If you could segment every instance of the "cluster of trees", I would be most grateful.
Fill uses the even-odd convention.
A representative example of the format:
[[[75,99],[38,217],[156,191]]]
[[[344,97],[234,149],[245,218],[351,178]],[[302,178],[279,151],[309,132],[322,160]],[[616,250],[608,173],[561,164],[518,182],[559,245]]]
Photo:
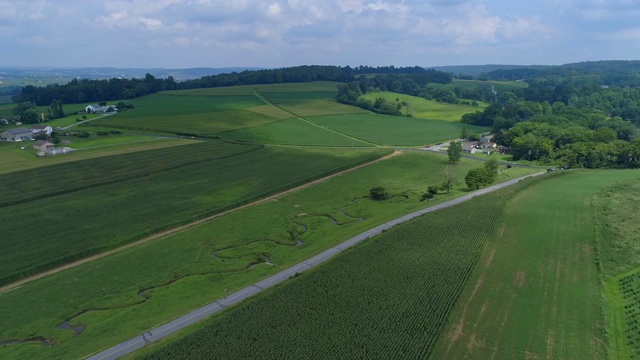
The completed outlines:
[[[359,98],[361,95],[372,92],[388,91],[416,96],[426,96],[431,90],[426,87],[430,83],[435,83],[446,84],[452,82],[452,75],[431,69],[424,71],[417,74],[393,74],[377,75],[372,77],[362,76],[353,81],[338,85],[338,92],[335,100],[341,103],[360,107],[372,111],[385,114],[396,115],[410,115],[407,113],[402,114],[402,106],[407,105],[397,101],[392,105],[380,97],[374,102]]]
[[[468,171],[467,175],[465,177],[465,183],[467,184],[468,188],[473,190],[482,188],[491,184],[496,180],[498,174],[499,164],[495,159],[491,159],[485,163],[483,167],[474,168]]]
[[[528,160],[570,167],[638,167],[637,144],[638,129],[634,124],[638,120],[630,114],[628,119],[617,116],[613,109],[621,114],[632,113],[637,106],[633,100],[636,89],[599,89],[598,91],[569,104],[562,102],[536,102],[514,97],[502,103],[494,103],[480,112],[464,115],[461,120],[466,123],[492,127],[495,142],[509,148],[514,160]],[[609,107],[610,114],[605,111],[612,98],[618,98],[616,103],[622,107]],[[610,95],[603,97],[603,92]]]
[[[594,168],[603,167],[640,167],[640,142],[637,138],[640,124],[640,87],[603,86],[603,82],[614,84],[634,84],[640,86],[631,72],[640,69],[640,62],[597,62],[595,63],[573,64],[564,67],[531,71],[524,69],[505,70],[493,73],[505,80],[505,74],[518,74],[517,76],[530,76],[528,88],[502,92],[494,103],[483,110],[462,116],[462,122],[492,128],[495,143],[509,148],[514,160],[528,160],[561,166]]]
[[[511,68],[500,69],[480,74],[475,78],[485,80],[497,80],[502,81],[525,80],[531,84],[535,82],[542,82],[556,86],[565,83],[594,83],[598,85],[604,85],[622,87],[635,87],[640,86],[640,61],[592,61],[567,64],[559,66],[542,66]]]
[[[55,99],[51,101],[51,102],[46,114],[38,112],[34,103],[29,101],[19,103],[12,111],[16,119],[25,124],[33,124],[53,119],[60,118],[65,116],[61,100]]]
[[[342,82],[354,80],[353,70],[349,67],[327,66],[311,65],[313,66],[301,66],[275,69],[261,70],[251,70],[209,76],[205,76],[199,79],[185,81],[180,83],[178,88],[182,89],[203,88],[229,86],[262,84],[307,82],[318,81],[335,81]]]

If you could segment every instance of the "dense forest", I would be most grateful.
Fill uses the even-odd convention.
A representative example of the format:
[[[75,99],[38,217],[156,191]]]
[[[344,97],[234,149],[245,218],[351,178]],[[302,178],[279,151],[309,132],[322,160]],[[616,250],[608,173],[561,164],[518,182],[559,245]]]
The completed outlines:
[[[496,101],[484,110],[462,116],[461,122],[482,126],[491,127],[495,142],[508,148],[514,160],[528,160],[546,164],[555,164],[560,166],[593,168],[604,167],[640,167],[640,140],[638,130],[640,123],[640,89],[633,87],[602,86],[592,81],[591,74],[582,79],[572,75],[569,86],[566,78],[558,83],[543,81],[536,78],[529,82],[529,87],[519,90],[508,91],[498,94]]]

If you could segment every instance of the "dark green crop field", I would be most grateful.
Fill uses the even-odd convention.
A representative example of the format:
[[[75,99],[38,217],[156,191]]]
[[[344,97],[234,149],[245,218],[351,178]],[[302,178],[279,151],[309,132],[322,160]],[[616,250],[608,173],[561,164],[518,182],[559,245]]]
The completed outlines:
[[[0,239],[0,243],[5,249],[0,256],[0,285],[32,274],[119,246],[162,230],[184,224],[306,182],[375,158],[390,150],[368,150],[348,153],[344,151],[260,148],[249,146],[213,142],[177,148],[183,155],[169,156],[165,150],[157,150],[122,158],[116,157],[113,164],[105,164],[101,172],[99,163],[94,165],[89,162],[76,162],[65,164],[64,173],[52,177],[60,184],[33,194],[24,190],[25,186],[42,186],[48,174],[56,172],[56,167],[44,167],[27,172],[4,175],[9,183],[14,183],[18,194],[10,196],[4,207],[0,207],[0,218],[4,234]],[[20,185],[20,179],[35,179]],[[109,162],[109,157],[99,160]]]

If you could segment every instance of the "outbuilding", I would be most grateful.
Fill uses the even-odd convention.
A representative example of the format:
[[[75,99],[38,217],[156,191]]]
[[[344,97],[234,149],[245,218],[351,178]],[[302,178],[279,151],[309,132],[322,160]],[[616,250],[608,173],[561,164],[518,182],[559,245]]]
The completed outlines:
[[[33,147],[35,150],[45,152],[45,153],[51,151],[51,149],[53,149],[55,145],[52,143],[47,141],[39,140],[34,143]]]
[[[5,141],[14,141],[14,142],[30,140],[32,139],[32,130],[25,128],[13,128],[15,129],[10,129],[0,133],[0,140]]]

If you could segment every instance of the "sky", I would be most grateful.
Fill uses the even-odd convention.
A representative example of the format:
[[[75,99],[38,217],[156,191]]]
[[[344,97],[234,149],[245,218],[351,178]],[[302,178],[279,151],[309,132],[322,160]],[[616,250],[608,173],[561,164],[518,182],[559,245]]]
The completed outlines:
[[[640,60],[640,0],[327,0],[51,0],[0,0],[0,66],[188,68],[193,67],[262,67],[269,68],[305,65],[433,66],[495,64],[550,65],[599,60]]]

